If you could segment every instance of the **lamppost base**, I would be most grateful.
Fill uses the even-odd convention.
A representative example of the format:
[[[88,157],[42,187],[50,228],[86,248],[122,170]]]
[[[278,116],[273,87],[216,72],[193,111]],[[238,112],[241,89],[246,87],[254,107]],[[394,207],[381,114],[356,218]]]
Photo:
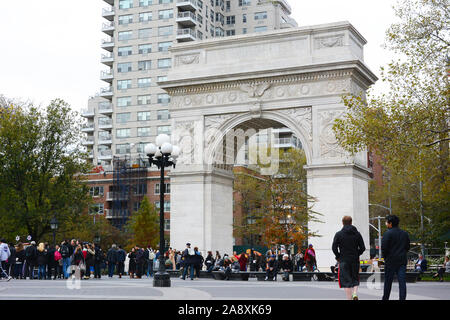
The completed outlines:
[[[170,276],[169,274],[165,272],[166,273],[156,273],[154,276],[153,283],[153,287],[171,287],[171,283]]]

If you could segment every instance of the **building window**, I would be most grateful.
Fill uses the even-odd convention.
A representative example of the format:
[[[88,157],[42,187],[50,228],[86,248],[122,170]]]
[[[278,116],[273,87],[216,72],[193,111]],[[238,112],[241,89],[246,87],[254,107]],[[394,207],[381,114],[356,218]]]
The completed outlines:
[[[118,33],[118,40],[122,41],[127,40],[133,39],[132,38],[132,31],[123,31]]]
[[[128,9],[133,7],[133,0],[119,0],[119,9]]]
[[[158,68],[161,69],[166,68],[170,68],[172,63],[172,62],[171,58],[165,58],[163,59],[158,59]]]
[[[159,4],[166,4],[173,3],[173,0],[159,0]]]
[[[142,95],[138,96],[137,100],[137,104],[140,105],[146,105],[151,104],[151,95]]]
[[[235,30],[227,30],[226,33],[227,36],[234,36],[235,34]]]
[[[262,26],[258,27],[255,27],[254,32],[263,32],[267,31],[267,26]]]
[[[139,153],[143,153],[145,152],[145,148],[148,143],[140,142],[142,143],[138,143],[137,145],[137,149],[136,152]]]
[[[129,120],[130,122],[131,115],[132,114],[128,112],[126,113],[120,113],[116,114],[116,122],[119,124],[126,124]]]
[[[102,186],[97,186],[95,187],[91,187],[90,190],[90,195],[93,197],[102,197],[104,194],[104,187]]]
[[[157,82],[160,82],[167,81],[168,77],[166,76],[158,76],[157,78]]]
[[[159,19],[168,19],[173,18],[173,9],[168,9],[166,10],[160,10],[159,13]]]
[[[151,60],[146,60],[142,61],[139,61],[138,64],[138,70],[141,71],[150,70],[151,68]]]
[[[117,87],[119,90],[123,90],[130,89],[131,87],[131,79],[129,80],[118,80],[117,83]]]
[[[116,154],[129,154],[131,152],[130,148],[130,144],[126,143],[128,144],[117,144],[116,147]]]
[[[103,215],[104,213],[104,205],[103,203],[99,203],[97,204],[93,204],[90,206],[89,207],[89,214],[94,215]]]
[[[172,41],[168,41],[166,42],[160,42],[158,45],[158,51],[161,52],[167,52],[172,45],[173,44]]]
[[[145,127],[141,128],[137,128],[137,136],[140,137],[149,137],[150,135],[151,128],[149,127]]]
[[[131,105],[131,99],[133,98],[129,97],[120,97],[118,98],[117,99],[117,106],[120,107],[126,107]]]
[[[99,126],[110,125],[112,125],[112,119],[108,117],[100,117],[99,116],[98,121]]]
[[[137,117],[138,121],[149,121],[150,119],[151,112],[149,111],[142,111],[144,112],[139,112],[137,113]]]
[[[133,15],[121,15],[120,17],[119,15],[118,22],[119,20],[119,25],[125,25],[129,24],[133,22]]]
[[[164,219],[164,230],[166,231],[170,231],[170,219]]]
[[[249,0],[239,0],[239,6],[249,6],[251,5],[251,1]]]
[[[118,56],[127,56],[132,55],[132,48],[131,46],[128,46],[124,47],[119,47],[118,50]]]
[[[147,193],[147,184],[145,183],[143,184],[138,184],[136,189],[134,193],[138,195],[146,195]]]
[[[144,13],[139,13],[139,22],[147,22],[152,20],[152,12],[142,12]]]
[[[126,62],[128,63],[118,63],[117,68],[119,73],[124,73],[133,71],[132,70],[132,66],[131,62]]]
[[[130,136],[130,131],[132,131],[128,128],[124,128],[126,129],[117,129],[116,132],[116,136],[118,139],[129,138]]]
[[[139,35],[139,39],[146,39],[150,37],[151,37],[151,30],[153,29],[149,28],[145,28],[143,29],[139,29],[138,33]]]
[[[165,186],[165,190],[164,194],[170,194],[170,183],[166,183],[164,184]],[[158,183],[156,184],[155,185],[155,195],[159,195],[160,193],[160,184]]]
[[[139,54],[147,54],[152,52],[152,45],[150,44],[143,44],[138,46]]]
[[[158,103],[161,104],[166,104],[170,103],[170,96],[166,93],[162,93],[164,94],[158,94]]]
[[[168,120],[170,118],[169,111],[170,110],[158,110],[157,113],[157,119],[160,120]]]
[[[243,14],[243,23],[247,23],[247,14]]]
[[[243,28],[243,32],[241,33],[246,34],[247,34],[247,28]]]
[[[173,27],[171,26],[163,26],[158,28],[158,35],[161,36],[168,36],[172,35],[173,31]]]
[[[157,132],[158,136],[160,134],[165,134],[170,135],[171,133],[171,126],[158,126],[157,128]]]
[[[152,0],[140,0],[139,2],[139,6],[142,7],[146,7],[152,4]]]
[[[257,20],[262,20],[267,19],[267,12],[265,11],[263,12],[256,12],[254,16],[254,19]]]
[[[170,201],[166,200],[168,201],[164,201],[164,212],[170,212]],[[155,207],[158,209],[160,209],[160,202],[158,201],[155,202]]]
[[[235,16],[227,16],[227,25],[234,25],[235,23]]]
[[[141,78],[139,79],[138,80],[138,87],[141,88],[147,88],[151,86],[151,78]]]

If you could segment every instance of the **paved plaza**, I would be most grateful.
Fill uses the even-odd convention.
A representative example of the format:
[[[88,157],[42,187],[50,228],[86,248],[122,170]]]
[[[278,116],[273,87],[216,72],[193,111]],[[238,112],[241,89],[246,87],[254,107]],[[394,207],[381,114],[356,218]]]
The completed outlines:
[[[296,300],[345,300],[344,290],[339,288],[338,283],[313,281],[309,282],[265,282],[251,279],[247,282],[241,281],[221,281],[210,279],[190,280],[172,279],[172,288],[153,288],[152,279],[131,279],[115,277],[111,279],[106,278],[85,280],[77,283],[60,280],[12,280],[8,282],[0,282],[0,300],[50,300],[54,299],[63,300],[168,300]],[[407,284],[408,295],[407,300],[429,300],[450,299],[450,283],[428,282],[420,282]],[[380,300],[382,295],[382,283],[380,289],[368,289],[367,283],[362,283],[359,293],[360,300]],[[398,284],[394,282],[391,299],[398,299]]]

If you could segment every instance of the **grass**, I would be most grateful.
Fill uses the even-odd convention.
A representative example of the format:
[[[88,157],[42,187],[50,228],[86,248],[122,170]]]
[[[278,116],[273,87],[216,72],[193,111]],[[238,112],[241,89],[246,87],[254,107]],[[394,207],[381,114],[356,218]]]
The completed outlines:
[[[419,281],[437,282],[439,282],[439,278],[438,277],[433,279],[432,276],[434,274],[425,274],[421,276]],[[443,280],[445,281],[443,282],[450,282],[450,274],[444,274]]]

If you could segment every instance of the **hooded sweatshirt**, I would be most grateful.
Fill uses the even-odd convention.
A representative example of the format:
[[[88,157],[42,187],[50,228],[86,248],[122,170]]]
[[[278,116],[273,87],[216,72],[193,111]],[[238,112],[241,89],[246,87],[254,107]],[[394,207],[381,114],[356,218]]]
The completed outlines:
[[[6,243],[1,243],[0,246],[0,262],[7,261],[11,254],[9,248],[8,244]]]
[[[340,261],[355,262],[359,262],[359,257],[366,249],[361,235],[356,228],[352,225],[345,225],[341,231],[337,232],[333,240],[332,249],[335,255],[336,259]]]

